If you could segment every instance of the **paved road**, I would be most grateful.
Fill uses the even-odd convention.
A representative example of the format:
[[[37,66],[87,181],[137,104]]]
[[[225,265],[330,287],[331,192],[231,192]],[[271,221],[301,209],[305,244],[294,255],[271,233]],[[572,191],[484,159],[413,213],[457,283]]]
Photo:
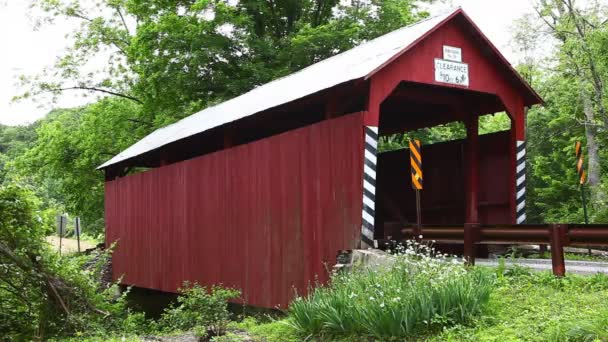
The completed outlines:
[[[566,260],[566,273],[572,273],[584,275],[592,275],[598,273],[603,273],[608,274],[608,262],[580,261],[576,261]],[[513,265],[515,264],[528,267],[537,271],[551,271],[552,268],[551,259],[505,259],[506,265]],[[492,266],[498,266],[498,259],[475,259],[475,265]]]

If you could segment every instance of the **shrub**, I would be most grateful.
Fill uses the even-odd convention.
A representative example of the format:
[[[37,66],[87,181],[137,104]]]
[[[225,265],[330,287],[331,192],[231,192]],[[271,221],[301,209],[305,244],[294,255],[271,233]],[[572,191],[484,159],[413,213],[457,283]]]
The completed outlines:
[[[364,335],[382,339],[391,338],[401,338],[418,334],[424,330],[448,326],[466,322],[474,315],[479,313],[488,302],[494,279],[490,272],[480,269],[467,270],[460,261],[435,252],[431,247],[420,245],[415,242],[408,242],[407,246],[398,247],[393,266],[378,269],[362,268],[354,270],[350,273],[334,276],[328,286],[316,287],[307,298],[297,298],[291,305],[289,311],[289,321],[301,335],[316,336],[337,336]]]
[[[209,288],[186,282],[180,291],[180,295],[177,300],[177,304],[172,305],[162,314],[159,324],[161,328],[169,331],[177,329],[182,330],[188,330],[196,328],[198,330],[204,328],[209,330],[215,335],[224,335],[230,316],[228,309],[228,301],[240,297],[240,291],[216,286]]]
[[[51,250],[45,240],[45,235],[49,228],[39,209],[39,201],[31,191],[16,185],[0,186],[0,339],[13,340],[44,340],[59,336],[72,335],[91,335],[100,330],[122,331],[133,327],[136,317],[131,317],[125,306],[124,296],[118,296],[116,285],[108,289],[101,289],[99,282],[99,267],[83,271],[85,264],[106,261],[112,251],[105,252],[96,259],[92,256],[81,256],[73,255],[61,257]],[[123,322],[128,322],[130,326],[124,326]]]
[[[281,317],[279,320],[269,316],[264,317],[258,316],[257,317],[249,316],[238,322],[231,322],[229,326],[229,330],[245,330],[255,341],[274,342],[297,342],[301,340],[292,326]]]

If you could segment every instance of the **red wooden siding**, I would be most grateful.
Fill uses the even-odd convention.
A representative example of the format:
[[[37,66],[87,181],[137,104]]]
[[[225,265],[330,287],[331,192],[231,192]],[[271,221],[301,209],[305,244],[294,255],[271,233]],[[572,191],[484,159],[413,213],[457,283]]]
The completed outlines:
[[[295,290],[303,294],[310,282],[328,280],[324,263],[333,264],[338,250],[355,248],[360,240],[363,136],[362,131],[362,113],[356,113],[309,126],[245,145],[106,182],[106,242],[119,241],[113,257],[113,279],[123,276],[123,284],[174,292],[186,280],[207,284],[219,283],[242,290],[244,303],[264,307],[287,306]]]
[[[423,146],[423,157],[424,189],[421,193],[423,224],[464,224],[465,205],[465,160],[464,149],[465,139]],[[510,162],[509,157],[510,131],[479,136],[479,216],[481,224],[496,224],[510,222]],[[416,223],[415,202],[415,195],[412,189],[409,174],[410,170],[409,151],[405,149],[379,154],[378,158],[376,203],[379,235],[399,237],[400,224],[390,224],[390,222],[399,222],[395,209],[411,223]]]

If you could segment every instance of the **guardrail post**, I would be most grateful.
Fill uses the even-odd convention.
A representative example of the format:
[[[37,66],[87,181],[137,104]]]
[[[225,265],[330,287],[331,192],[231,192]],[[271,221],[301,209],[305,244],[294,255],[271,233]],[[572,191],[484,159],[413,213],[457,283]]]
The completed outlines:
[[[474,266],[475,262],[475,249],[476,251],[475,245],[477,232],[479,225],[477,224],[465,223],[464,228],[464,257],[466,261],[466,264],[470,266]]]
[[[559,224],[554,224],[549,227],[549,231],[551,247],[552,266],[553,274],[558,277],[562,277],[565,276],[564,247],[567,229],[567,225]]]

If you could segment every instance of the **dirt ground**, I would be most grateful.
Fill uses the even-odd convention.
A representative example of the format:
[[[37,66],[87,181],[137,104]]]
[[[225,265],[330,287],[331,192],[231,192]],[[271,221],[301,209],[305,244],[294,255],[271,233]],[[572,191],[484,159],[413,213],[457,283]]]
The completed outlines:
[[[67,238],[63,238],[61,242],[61,253],[72,253],[78,251],[77,243],[76,239]],[[48,236],[46,239],[48,243],[52,245],[54,250],[59,250],[60,239],[56,236]],[[80,241],[80,247],[81,251],[95,247],[95,245],[93,242],[85,241]]]

